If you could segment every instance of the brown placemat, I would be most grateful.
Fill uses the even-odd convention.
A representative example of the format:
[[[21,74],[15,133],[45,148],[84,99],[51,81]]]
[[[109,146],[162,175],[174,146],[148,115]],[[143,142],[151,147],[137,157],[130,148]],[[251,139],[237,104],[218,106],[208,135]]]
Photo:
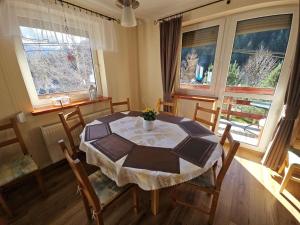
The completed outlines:
[[[145,146],[141,146],[137,145],[133,149],[128,155],[123,165],[123,167],[130,167],[155,171],[159,171],[171,173],[180,173],[179,157],[175,154],[171,152],[171,149],[154,147]]]
[[[132,150],[135,145],[135,144],[129,141],[118,135],[113,133],[113,134],[104,137],[91,143],[95,148],[104,154],[113,161],[117,161],[126,155]]]
[[[185,140],[186,141],[176,147],[175,152],[182,158],[192,163],[201,167],[204,167],[207,161],[216,147],[217,143],[196,137],[192,138],[189,138]]]
[[[199,122],[193,121],[184,121],[177,124],[179,125],[187,132],[192,136],[202,136],[213,135],[213,132],[212,132],[207,128],[198,123]]]
[[[90,125],[86,126],[85,131],[85,141],[89,141],[101,138],[109,134],[110,134],[110,130],[107,124],[103,123],[104,124],[100,124]]]
[[[122,113],[121,113],[117,112],[119,113],[114,113],[114,114],[102,117],[96,120],[103,122],[104,123],[109,123],[116,120],[126,117],[126,115]]]
[[[157,115],[157,119],[163,121],[177,124],[181,122],[184,118],[182,117],[173,116],[162,113]]]
[[[142,112],[138,111],[131,111],[126,115],[134,117],[142,116]]]

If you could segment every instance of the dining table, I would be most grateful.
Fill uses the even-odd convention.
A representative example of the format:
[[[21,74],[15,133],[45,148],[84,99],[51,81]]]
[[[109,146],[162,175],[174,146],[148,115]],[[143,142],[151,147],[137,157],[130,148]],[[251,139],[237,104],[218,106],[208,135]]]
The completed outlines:
[[[87,124],[80,135],[81,139],[79,149],[86,153],[86,162],[100,168],[102,172],[119,186],[123,186],[129,184],[136,184],[143,190],[151,192],[151,210],[153,215],[157,215],[159,211],[159,199],[160,189],[174,186],[191,180],[211,169],[215,162],[221,158],[223,149],[219,142],[219,138],[211,131],[199,123],[190,119],[182,117],[167,115],[162,113],[158,115],[154,123],[154,129],[150,130],[144,130],[142,112],[134,111],[128,112],[120,112],[102,117]]]

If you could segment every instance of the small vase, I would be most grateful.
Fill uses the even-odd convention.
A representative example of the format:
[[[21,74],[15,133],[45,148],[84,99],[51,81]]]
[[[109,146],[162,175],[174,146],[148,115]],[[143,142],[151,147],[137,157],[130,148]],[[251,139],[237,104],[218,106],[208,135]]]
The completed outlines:
[[[150,131],[154,129],[154,124],[155,120],[151,121],[145,120],[143,120],[143,127],[146,131]]]

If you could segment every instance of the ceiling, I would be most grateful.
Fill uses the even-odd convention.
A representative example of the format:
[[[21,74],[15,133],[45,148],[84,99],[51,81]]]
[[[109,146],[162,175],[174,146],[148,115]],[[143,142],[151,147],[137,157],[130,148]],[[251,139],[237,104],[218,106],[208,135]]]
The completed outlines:
[[[155,19],[170,15],[205,4],[213,0],[137,0],[140,2],[140,6],[135,10],[137,18],[146,19]],[[79,4],[99,12],[115,17],[119,18],[121,14],[121,9],[115,5],[115,0],[73,0],[72,2]]]

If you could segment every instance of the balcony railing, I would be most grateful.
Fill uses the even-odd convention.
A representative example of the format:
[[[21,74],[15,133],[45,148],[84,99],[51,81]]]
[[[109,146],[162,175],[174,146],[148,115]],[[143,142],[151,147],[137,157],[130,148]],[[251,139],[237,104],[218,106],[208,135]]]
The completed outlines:
[[[227,86],[225,90],[225,92],[238,93],[256,94],[263,95],[274,95],[275,88],[266,88],[248,87],[241,87],[231,86]]]
[[[232,133],[235,138],[240,141],[252,145],[256,145],[259,143],[260,137],[266,121],[268,111],[271,106],[270,102],[261,100],[237,99],[233,97],[225,97],[223,101],[223,106],[221,111],[222,115],[220,122],[219,128],[219,132],[222,133],[226,121],[232,123]],[[256,108],[261,110],[252,110]]]
[[[250,87],[244,87],[232,86],[228,86],[225,88],[225,92],[236,93],[256,94],[263,95],[274,95],[275,88],[268,88]],[[180,86],[181,89],[201,90],[207,90],[212,86],[208,85],[196,84],[191,84],[181,83]]]

